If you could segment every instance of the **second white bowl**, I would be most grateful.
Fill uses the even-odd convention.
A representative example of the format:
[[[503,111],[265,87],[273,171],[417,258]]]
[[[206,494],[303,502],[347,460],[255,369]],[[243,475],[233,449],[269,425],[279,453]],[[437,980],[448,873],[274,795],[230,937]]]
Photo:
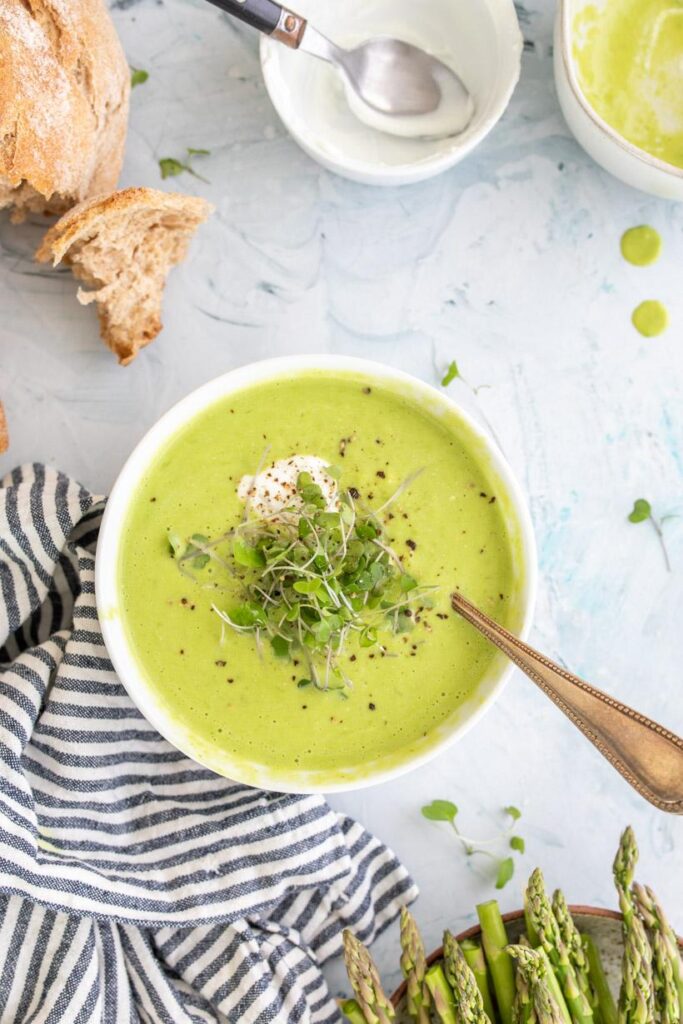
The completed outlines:
[[[554,73],[559,102],[568,125],[578,142],[600,166],[628,185],[662,198],[683,201],[683,170],[655,157],[626,140],[599,115],[588,102],[582,91],[573,54],[573,24],[575,16],[591,0],[560,0],[556,13],[554,47]]]
[[[337,72],[324,62],[263,37],[261,44],[261,61],[265,83],[274,107],[292,136],[310,156],[328,169],[357,182],[386,186],[408,184],[427,179],[455,165],[476,147],[502,116],[519,77],[523,42],[512,0],[422,0],[417,8],[410,0],[347,0],[342,6],[334,0],[299,0],[296,11],[311,19],[315,27],[343,46],[352,46],[372,36],[391,36],[419,45],[455,69],[473,95],[476,110],[468,128],[458,136],[433,140],[396,138],[361,124],[348,108]]]

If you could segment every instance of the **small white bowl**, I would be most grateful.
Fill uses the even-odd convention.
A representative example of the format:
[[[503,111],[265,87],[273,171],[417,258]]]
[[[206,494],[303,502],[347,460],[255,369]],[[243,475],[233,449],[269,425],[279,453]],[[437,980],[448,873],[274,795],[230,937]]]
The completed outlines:
[[[342,46],[352,46],[372,36],[391,36],[419,45],[455,69],[473,96],[476,110],[470,125],[457,137],[433,140],[396,138],[361,124],[348,108],[339,77],[332,67],[303,52],[291,50],[269,38],[261,38],[261,62],[265,83],[274,107],[292,136],[309,155],[328,169],[357,182],[386,186],[410,184],[427,179],[455,165],[476,147],[502,116],[519,77],[523,42],[512,0],[422,0],[416,5],[410,0],[321,0],[299,0],[296,11],[311,18],[312,24]]]
[[[239,764],[228,752],[195,739],[148,683],[129,641],[121,608],[118,578],[120,549],[130,504],[146,474],[170,439],[186,424],[212,404],[251,385],[316,369],[339,373],[356,373],[404,388],[411,397],[435,413],[455,411],[481,446],[498,491],[508,498],[508,529],[519,554],[516,583],[517,599],[511,630],[524,638],[530,629],[536,594],[537,571],[536,548],[530,516],[522,492],[497,446],[465,412],[442,393],[409,375],[379,363],[343,356],[293,356],[253,363],[218,378],[197,389],[166,413],[138,444],[121,471],[108,501],[99,536],[96,559],[96,601],[104,640],[113,666],[129,695],[149,722],[172,744],[199,763],[218,774],[251,785],[282,792],[310,793],[355,790],[393,778],[431,759],[470,729],[499,695],[514,667],[501,655],[495,657],[474,695],[428,737],[428,742],[411,757],[392,759],[389,765],[379,762],[360,773],[297,772],[288,774],[263,766]]]
[[[683,201],[683,170],[653,156],[626,140],[601,117],[588,102],[581,88],[572,51],[572,26],[576,14],[592,0],[560,0],[556,14],[554,40],[554,73],[559,102],[568,126],[581,146],[603,168],[625,183],[650,194],[667,199]]]

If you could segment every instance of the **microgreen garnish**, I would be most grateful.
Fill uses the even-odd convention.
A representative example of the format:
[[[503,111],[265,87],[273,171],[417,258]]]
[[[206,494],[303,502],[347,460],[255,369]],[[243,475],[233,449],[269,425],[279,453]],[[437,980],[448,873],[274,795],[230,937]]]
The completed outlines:
[[[439,367],[434,352],[433,357],[434,368],[437,375],[443,388],[447,388],[453,381],[459,380],[472,395],[479,408],[480,415],[502,452],[502,446],[493,426],[489,420],[478,399],[479,392],[492,386],[488,384],[482,384],[474,387],[463,375],[456,360],[451,360],[445,370]]]
[[[501,856],[486,847],[498,847],[499,851],[504,843],[507,848],[521,855],[525,852],[525,843],[522,837],[513,833],[515,825],[522,815],[519,809],[513,806],[504,807],[503,813],[509,820],[508,826],[498,835],[486,840],[471,839],[461,833],[456,823],[459,807],[450,801],[437,799],[421,808],[422,815],[430,821],[444,822],[450,825],[467,858],[479,855],[490,859],[495,864],[495,887],[501,889],[513,878],[515,866],[514,859],[510,856]]]
[[[671,572],[671,565],[662,527],[667,520],[676,517],[672,515],[662,517],[658,519],[654,516],[650,502],[642,498],[635,500],[633,508],[627,519],[632,523],[637,524],[644,522],[650,521],[657,535],[663,555],[667,572]]]
[[[191,164],[192,158],[196,156],[206,156],[210,155],[210,151],[206,149],[187,147],[186,151],[187,157],[184,162],[175,158],[170,157],[166,157],[159,159],[159,165],[162,179],[166,179],[169,177],[174,177],[186,172],[208,184],[208,180],[195,171]]]
[[[203,569],[212,559],[240,583],[241,602],[229,607],[211,606],[223,624],[238,633],[253,635],[260,650],[265,641],[277,657],[302,659],[307,669],[297,685],[341,692],[352,685],[339,660],[352,643],[362,650],[376,649],[386,657],[389,638],[413,629],[413,610],[423,612],[433,605],[428,592],[436,588],[423,586],[407,571],[390,545],[378,512],[359,507],[352,488],[336,491],[337,502],[331,505],[309,472],[301,472],[290,504],[267,519],[248,515],[236,528],[214,542],[200,535],[191,536],[182,555],[183,546],[175,534],[168,533],[170,548],[184,574]],[[337,480],[342,472],[331,466],[328,475]]]
[[[132,67],[130,67],[131,75],[131,87],[133,88],[146,82],[149,77],[149,73],[145,70]]]

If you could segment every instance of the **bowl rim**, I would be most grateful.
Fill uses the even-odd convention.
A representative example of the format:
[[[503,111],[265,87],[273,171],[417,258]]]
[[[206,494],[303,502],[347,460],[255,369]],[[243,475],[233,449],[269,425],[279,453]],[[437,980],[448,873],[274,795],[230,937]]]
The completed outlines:
[[[606,908],[579,904],[570,904],[568,908],[572,916],[585,916],[619,921],[623,921],[623,916],[620,912]],[[458,943],[465,940],[479,938],[481,934],[481,928],[480,924],[475,924],[455,936]],[[404,980],[392,994],[390,999],[396,1009],[405,995],[408,983]],[[503,913],[502,918],[505,925],[524,919],[525,914],[524,909]],[[427,967],[443,958],[443,945],[432,951],[426,958]],[[683,937],[677,936],[679,945],[683,952]]]
[[[576,66],[571,53],[571,40],[572,34],[571,19],[574,0],[559,0],[557,15],[561,44],[560,51],[562,64],[568,86],[578,104],[596,128],[604,134],[621,149],[640,162],[675,179],[683,179],[683,169],[650,154],[625,138],[595,111],[585,96],[579,82]]]
[[[115,672],[135,705],[160,734],[195,762],[226,778],[282,793],[326,793],[356,790],[391,780],[426,763],[453,744],[475,725],[499,696],[515,669],[514,663],[502,660],[500,669],[492,674],[489,693],[418,755],[359,776],[341,776],[337,779],[310,779],[312,773],[280,773],[266,766],[248,771],[223,754],[220,768],[206,753],[195,749],[180,722],[176,725],[165,716],[159,700],[154,698],[128,641],[122,619],[118,612],[117,571],[119,547],[128,508],[146,468],[152,463],[165,443],[203,410],[222,398],[255,384],[315,370],[357,373],[409,386],[416,400],[435,401],[454,412],[479,441],[505,489],[518,528],[523,570],[519,636],[524,639],[531,629],[536,599],[538,576],[537,550],[528,503],[506,459],[494,441],[478,423],[449,396],[414,376],[385,364],[356,357],[314,354],[286,356],[249,363],[216,377],[189,393],[157,420],[136,445],[120,471],[107,502],[99,535],[95,565],[96,605],[106,648]]]
[[[520,79],[523,47],[523,36],[514,4],[509,2],[509,48],[512,52],[512,71],[504,86],[498,89],[496,97],[487,116],[478,129],[472,133],[462,145],[454,144],[451,148],[428,157],[390,165],[330,153],[311,135],[306,134],[293,124],[282,96],[282,90],[276,87],[278,83],[273,57],[281,44],[264,35],[260,38],[259,54],[262,77],[271,103],[291,137],[317,162],[339,174],[348,174],[358,181],[372,179],[389,185],[415,183],[446,171],[468,155],[487,137],[503,116]],[[280,73],[279,82],[285,80]]]

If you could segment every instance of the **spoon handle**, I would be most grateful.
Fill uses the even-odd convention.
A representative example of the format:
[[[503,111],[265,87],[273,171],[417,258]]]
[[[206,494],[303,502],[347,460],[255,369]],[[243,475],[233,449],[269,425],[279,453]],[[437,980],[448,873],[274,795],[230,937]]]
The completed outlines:
[[[271,0],[209,0],[213,4],[229,14],[292,48],[298,48],[307,25],[306,19]]]
[[[668,730],[556,665],[510,633],[458,594],[454,593],[451,599],[453,609],[471,624],[523,671],[565,714],[639,793],[661,810],[683,815],[683,740]]]

